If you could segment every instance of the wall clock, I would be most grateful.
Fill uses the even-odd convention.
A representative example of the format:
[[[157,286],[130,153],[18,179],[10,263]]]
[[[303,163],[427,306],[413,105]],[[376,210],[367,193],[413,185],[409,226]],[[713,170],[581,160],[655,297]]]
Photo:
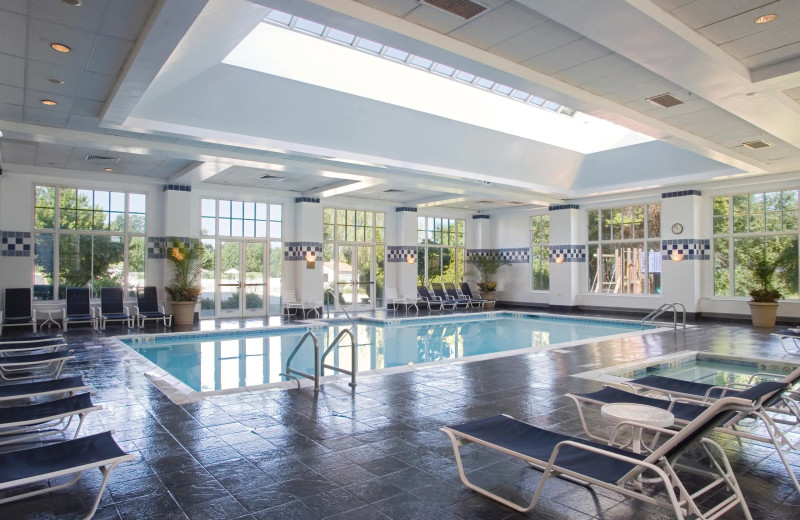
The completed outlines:
[[[683,225],[679,223],[674,223],[671,228],[672,232],[677,235],[682,233],[683,231]]]

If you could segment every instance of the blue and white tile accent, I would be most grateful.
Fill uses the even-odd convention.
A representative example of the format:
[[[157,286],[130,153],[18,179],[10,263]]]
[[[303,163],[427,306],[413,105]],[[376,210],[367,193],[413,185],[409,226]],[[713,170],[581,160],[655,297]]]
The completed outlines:
[[[180,191],[191,192],[191,186],[183,185],[172,184],[168,184],[163,187],[163,192],[170,191]]]
[[[700,190],[685,190],[681,191],[662,193],[662,198],[670,198],[686,196],[701,196]]]
[[[530,250],[526,247],[522,248],[511,248],[489,249],[473,249],[467,250],[467,259],[478,256],[491,257],[498,257],[503,260],[510,263],[530,263]]]
[[[190,237],[147,237],[147,259],[162,259],[166,258],[167,248],[170,241],[175,240],[179,240],[186,243],[192,240]]]
[[[396,207],[395,210],[397,212],[411,212],[415,213],[418,211],[417,208],[404,206],[405,207]]]
[[[395,246],[389,245],[387,248],[387,253],[386,262],[392,263],[407,262],[408,255],[411,255],[416,263],[417,258],[417,245],[409,246]]]
[[[472,216],[473,221],[474,220],[485,219],[490,219],[490,215],[484,214],[476,214]]]
[[[0,234],[1,239],[0,248],[0,256],[9,257],[30,257],[32,248],[32,232],[10,231],[2,231]]]
[[[303,196],[305,197],[299,197],[295,198],[295,203],[305,202],[314,203],[320,203],[320,198],[311,197],[307,197]]]
[[[318,242],[286,242],[284,245],[284,261],[305,261],[306,253],[312,251],[317,253],[317,259],[321,262],[322,244]]]
[[[561,204],[559,205],[550,205],[548,209],[550,210],[548,211],[553,211],[571,209],[580,209],[578,204]]]
[[[662,260],[670,260],[673,253],[684,254],[684,260],[710,260],[710,239],[694,239],[684,238],[682,239],[674,239],[662,240]]]
[[[555,258],[560,255],[563,255],[564,262],[586,262],[586,245],[578,244],[567,244],[563,245],[549,245],[549,262],[555,262]]]

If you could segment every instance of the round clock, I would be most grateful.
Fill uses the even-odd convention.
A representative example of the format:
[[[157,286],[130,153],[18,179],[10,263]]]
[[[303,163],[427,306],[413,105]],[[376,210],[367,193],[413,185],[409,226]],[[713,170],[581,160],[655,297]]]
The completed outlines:
[[[681,234],[683,231],[683,225],[679,223],[676,223],[672,225],[671,229],[674,234]]]

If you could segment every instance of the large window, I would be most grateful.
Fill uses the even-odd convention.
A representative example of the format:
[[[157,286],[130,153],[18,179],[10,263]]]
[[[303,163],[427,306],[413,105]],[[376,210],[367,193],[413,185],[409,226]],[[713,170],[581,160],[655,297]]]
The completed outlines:
[[[449,283],[460,284],[464,275],[465,258],[464,245],[464,220],[433,217],[418,217],[418,285],[427,285],[431,283]]]
[[[531,217],[531,254],[532,276],[532,290],[549,290],[549,215]]]
[[[591,292],[618,294],[659,294],[661,289],[660,204],[651,204],[599,210],[589,210],[588,215],[588,242],[589,262],[588,281]]]
[[[146,194],[49,186],[35,186],[34,205],[34,299],[39,300],[53,300],[56,294],[60,300],[64,298],[67,287],[90,286],[93,297],[99,297],[100,287],[124,287],[133,296],[137,287],[145,284],[146,232]]]
[[[779,265],[779,275],[775,277],[775,285],[785,298],[798,298],[798,190],[789,190],[720,197],[714,198],[713,221],[714,296],[747,296],[750,290],[757,287],[752,268],[763,258]]]

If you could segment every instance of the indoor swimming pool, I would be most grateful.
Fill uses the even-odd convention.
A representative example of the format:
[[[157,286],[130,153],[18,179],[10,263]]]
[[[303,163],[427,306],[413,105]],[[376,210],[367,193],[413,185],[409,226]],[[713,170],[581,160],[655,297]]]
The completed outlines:
[[[355,325],[357,373],[412,366],[421,364],[490,356],[524,349],[549,347],[626,334],[639,334],[643,332],[638,322],[594,319],[571,319],[563,317],[502,312],[442,318],[422,318],[379,320],[361,319]],[[121,337],[122,341],[137,353],[196,392],[217,391],[275,383],[287,380],[282,375],[288,358],[305,333],[310,330],[316,335],[321,353],[342,330],[352,328],[352,324],[346,321],[321,323],[317,326],[283,327],[272,329],[203,332]],[[292,368],[308,373],[314,372],[313,342],[307,341],[292,360]],[[347,338],[330,355],[327,362],[349,370],[352,364],[351,341]]]

